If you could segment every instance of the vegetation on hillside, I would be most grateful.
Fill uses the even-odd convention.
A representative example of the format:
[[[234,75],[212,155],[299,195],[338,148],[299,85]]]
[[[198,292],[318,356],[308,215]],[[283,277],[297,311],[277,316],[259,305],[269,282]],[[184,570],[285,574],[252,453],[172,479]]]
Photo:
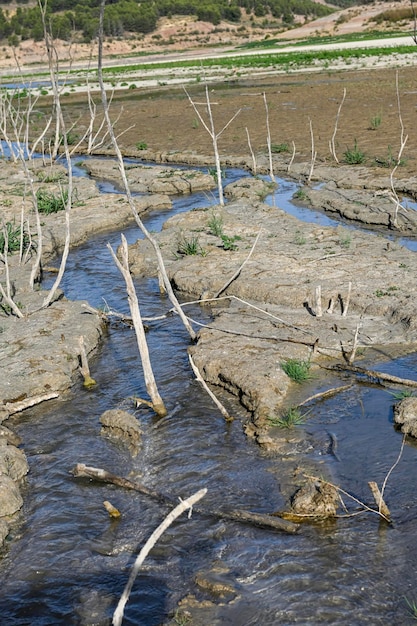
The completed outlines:
[[[199,0],[109,0],[105,8],[104,33],[106,37],[121,37],[128,33],[141,35],[153,32],[157,28],[158,20],[163,17],[182,16],[193,16],[198,20],[208,22],[216,25],[223,21],[239,24],[244,16],[248,16],[253,21],[260,18],[277,20],[286,27],[292,26],[297,15],[309,20],[332,13],[336,6],[343,7],[364,3],[356,0],[332,0],[331,7],[313,0],[210,0],[206,3]],[[88,42],[97,36],[98,28],[100,0],[49,0],[46,6],[46,18],[54,38],[68,40],[74,36],[74,32],[79,33],[83,41]],[[0,8],[0,40],[8,40],[9,44],[17,46],[21,40],[33,39],[37,41],[43,40],[43,28],[38,5],[25,6],[25,0],[18,0],[19,3],[15,12]]]
[[[333,9],[310,0],[230,0],[210,0],[206,3],[198,0],[130,0],[119,0],[108,3],[105,9],[104,31],[106,36],[118,37],[123,36],[126,32],[144,34],[152,32],[156,29],[159,18],[180,15],[184,16],[191,15],[197,19],[217,25],[222,21],[240,23],[242,16],[242,9],[254,19],[260,17],[271,16],[287,24],[292,24],[295,15],[302,15],[309,19],[331,13]],[[74,31],[79,32],[84,41],[90,41],[98,34],[99,0],[49,0],[47,7],[47,16],[54,37],[66,40],[73,36]],[[43,40],[43,33],[40,12],[37,6],[24,6],[21,2],[14,13],[0,8],[0,39],[7,39],[14,45],[25,39]]]

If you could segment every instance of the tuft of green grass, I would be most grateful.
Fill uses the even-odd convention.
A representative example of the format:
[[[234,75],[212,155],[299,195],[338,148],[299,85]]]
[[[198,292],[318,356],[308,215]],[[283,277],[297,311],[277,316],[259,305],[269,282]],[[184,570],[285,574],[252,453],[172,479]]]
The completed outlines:
[[[342,248],[349,249],[351,244],[352,238],[351,240],[351,236],[349,233],[343,236],[339,239],[339,243]]]
[[[307,193],[304,188],[300,188],[293,194],[293,198],[301,201],[305,201],[307,198]]]
[[[148,144],[144,141],[141,141],[136,144],[136,146],[137,150],[141,151],[142,150],[146,150],[148,148]]]
[[[221,237],[223,234],[223,218],[215,213],[212,213],[212,214],[208,222],[208,226],[210,230],[210,233],[216,236]]]
[[[394,400],[399,401],[403,400],[404,398],[411,397],[415,397],[415,393],[412,390],[408,389],[402,389],[404,390],[396,391],[389,391],[388,393],[393,396]]]
[[[392,153],[392,146],[389,145],[387,151],[386,157],[375,157],[374,161],[376,165],[382,167],[391,168],[399,166],[404,166],[406,162],[405,160],[401,159],[398,160]]]
[[[366,157],[363,151],[359,149],[356,138],[355,140],[353,148],[348,148],[344,153],[344,159],[347,164],[352,165],[360,164],[364,163]]]
[[[234,251],[238,249],[238,245],[234,242],[241,240],[241,237],[237,235],[233,236],[230,236],[223,234],[220,237],[222,241],[224,251],[225,250]]]
[[[404,597],[409,613],[412,618],[412,619],[417,620],[417,605],[416,601],[409,600],[407,597]]]
[[[177,247],[177,253],[181,256],[195,256],[199,255],[201,256],[205,256],[205,250],[200,246],[199,240],[197,236],[192,236],[189,238],[181,235],[178,240]]]
[[[270,425],[285,429],[290,429],[298,425],[304,424],[308,413],[301,413],[300,409],[296,407],[292,407],[283,415],[278,417],[276,416],[269,417],[267,418]]]
[[[293,243],[297,245],[305,245],[307,240],[302,232],[298,230],[296,230],[294,238]]]
[[[301,383],[311,378],[310,369],[311,364],[309,360],[292,359],[288,359],[280,364],[282,368],[289,378],[295,382]]]
[[[382,122],[382,115],[379,113],[371,117],[369,129],[372,130],[377,130],[381,124]]]
[[[276,144],[272,144],[271,147],[271,152],[274,153],[285,153],[290,151],[290,147],[288,143],[284,142],[285,143]]]
[[[36,194],[37,203],[38,211],[44,214],[50,214],[59,212],[65,210],[68,199],[68,190],[61,190],[57,195],[42,188],[39,188]]]
[[[26,250],[30,244],[30,239],[28,234],[24,231],[22,232],[20,226],[17,226],[14,221],[12,222],[6,222],[0,232],[0,253],[12,253],[20,250],[20,246],[22,241],[22,249]],[[7,242],[7,251],[6,248],[6,240]]]

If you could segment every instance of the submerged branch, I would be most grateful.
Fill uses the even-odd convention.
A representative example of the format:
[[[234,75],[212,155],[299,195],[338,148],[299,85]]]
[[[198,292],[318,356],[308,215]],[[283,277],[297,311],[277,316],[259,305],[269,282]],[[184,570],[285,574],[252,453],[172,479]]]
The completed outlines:
[[[295,533],[299,531],[299,526],[295,524],[267,514],[255,513],[249,511],[232,509],[233,510],[213,510],[195,509],[195,512],[213,517],[219,519],[231,520],[260,527],[283,531],[289,533]],[[160,502],[166,505],[171,505],[176,503],[175,498],[150,489],[140,483],[131,481],[127,479],[113,474],[101,468],[90,467],[79,463],[74,468],[71,473],[76,477],[82,477],[96,480],[139,492]]]

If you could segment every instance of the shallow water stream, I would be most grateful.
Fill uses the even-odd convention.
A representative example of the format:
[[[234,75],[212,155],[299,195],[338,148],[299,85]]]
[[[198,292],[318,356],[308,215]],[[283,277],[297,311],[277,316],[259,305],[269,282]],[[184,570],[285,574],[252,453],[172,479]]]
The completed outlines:
[[[108,625],[138,550],[167,512],[166,508],[140,494],[72,477],[70,471],[78,461],[138,480],[149,487],[171,495],[186,497],[202,487],[209,489],[203,505],[213,508],[239,508],[267,513],[284,508],[288,476],[296,470],[300,458],[295,453],[283,461],[265,457],[259,447],[243,434],[244,412],[231,397],[220,396],[237,419],[227,424],[190,372],[187,356],[188,336],[176,316],[150,323],[148,338],[155,375],[169,414],[161,420],[145,408],[135,411],[144,433],[140,451],[133,460],[123,446],[100,436],[99,417],[105,410],[116,407],[132,411],[130,396],[146,396],[134,333],[125,326],[113,323],[90,366],[98,387],[88,391],[79,384],[64,398],[26,411],[10,420],[12,428],[21,436],[30,466],[21,525],[17,526],[0,566],[0,625],[12,626]],[[296,536],[213,519],[196,513],[173,524],[148,557],[136,581],[125,614],[124,625],[151,626],[166,624],[261,626],[294,624],[393,625],[413,624],[407,603],[417,602],[417,549],[415,539],[417,507],[417,446],[407,441],[399,461],[388,481],[385,493],[395,523],[390,527],[370,512],[323,525],[304,525]],[[323,466],[323,472],[360,500],[371,503],[367,480],[381,484],[400,453],[402,438],[392,425],[392,395],[373,385],[356,385],[338,397],[316,405],[304,426],[311,442],[310,459]],[[87,299],[94,306],[103,306],[103,299],[115,310],[127,311],[125,287],[105,245],[109,240],[115,249],[121,239],[118,233],[99,237],[71,253],[63,287],[68,298]],[[136,283],[143,316],[153,317],[165,313],[171,306],[159,293],[156,280],[144,280]],[[417,354],[389,363],[382,369],[409,378],[417,378]],[[189,593],[206,602],[205,609],[190,609],[194,617],[189,621],[176,603]],[[123,512],[120,521],[111,521],[101,502],[108,500]],[[222,596],[203,589],[201,580],[223,584]],[[157,230],[163,218],[152,214],[147,220],[148,229]],[[338,439],[337,457],[329,452],[329,436]],[[138,237],[137,227],[123,230],[130,242]],[[190,315],[204,321],[204,312],[195,309]],[[199,201],[196,197],[185,199],[189,208]],[[173,210],[187,210],[181,199]]]

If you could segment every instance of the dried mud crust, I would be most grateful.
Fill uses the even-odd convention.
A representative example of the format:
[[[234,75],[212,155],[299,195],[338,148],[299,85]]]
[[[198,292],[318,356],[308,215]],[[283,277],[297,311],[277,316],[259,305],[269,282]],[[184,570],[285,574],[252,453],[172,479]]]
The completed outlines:
[[[335,132],[338,110],[344,96],[334,139],[337,158],[342,163],[345,158],[344,153],[357,147],[363,153],[366,165],[382,168],[389,172],[399,152],[401,141],[401,132],[408,137],[398,174],[401,178],[416,172],[417,136],[416,112],[417,100],[417,76],[414,67],[406,67],[398,70],[398,95],[396,86],[397,70],[393,68],[369,70],[332,72],[331,66],[327,72],[295,74],[278,74],[274,77],[240,80],[237,74],[234,80],[209,85],[209,94],[217,132],[240,110],[239,114],[219,138],[219,150],[223,157],[235,156],[250,159],[249,139],[254,154],[267,153],[266,100],[272,145],[281,150],[287,145],[289,152],[284,152],[289,162],[295,147],[295,162],[310,160],[313,151],[317,153],[317,163],[335,164],[329,146]],[[116,124],[120,145],[125,154],[147,157],[147,150],[139,150],[137,146],[147,147],[150,152],[158,154],[192,152],[209,156],[212,152],[211,138],[199,120],[182,88],[165,87],[139,90],[130,89],[121,94],[115,94],[111,106],[111,114],[114,120],[121,114]],[[66,97],[64,105],[68,115],[77,122],[76,126],[79,136],[88,123],[88,111],[83,94],[74,94]],[[202,82],[186,88],[204,116],[205,88]]]

